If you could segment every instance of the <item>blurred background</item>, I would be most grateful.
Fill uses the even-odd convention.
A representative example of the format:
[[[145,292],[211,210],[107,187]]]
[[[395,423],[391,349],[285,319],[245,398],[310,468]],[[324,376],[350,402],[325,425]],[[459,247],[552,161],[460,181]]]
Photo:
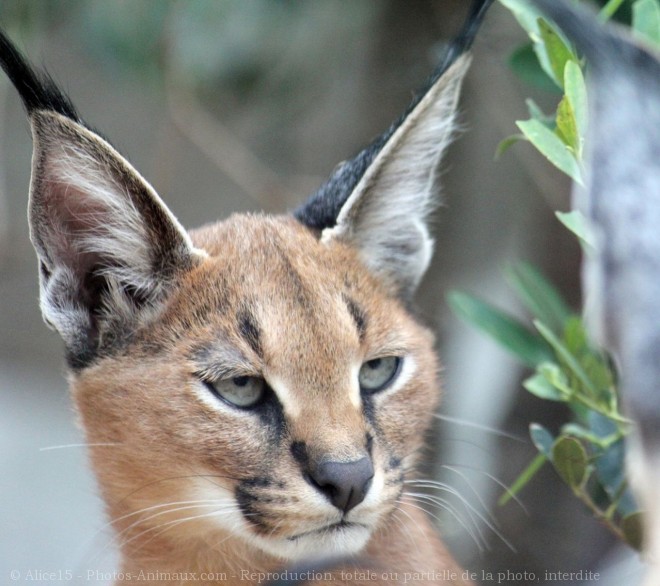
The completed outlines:
[[[37,65],[43,65],[70,95],[83,117],[112,141],[155,187],[185,227],[193,227],[234,212],[291,210],[313,191],[338,162],[354,154],[397,116],[440,58],[448,40],[458,31],[467,9],[466,0],[249,0],[50,0],[1,0],[0,24]],[[516,145],[495,162],[497,143],[516,131],[514,120],[526,117],[525,97],[554,106],[558,96],[526,87],[506,65],[511,52],[525,37],[508,11],[495,3],[474,47],[474,62],[462,94],[461,133],[442,166],[442,205],[434,217],[435,259],[417,297],[423,315],[436,331],[444,370],[444,403],[431,444],[429,473],[453,488],[444,495],[451,511],[431,510],[456,557],[470,570],[506,574],[505,584],[526,584],[522,572],[533,572],[539,584],[549,583],[544,572],[600,572],[599,585],[635,584],[640,569],[636,554],[615,542],[575,499],[549,466],[520,494],[520,500],[499,508],[495,501],[535,454],[526,430],[532,420],[553,428],[565,416],[561,406],[540,401],[520,389],[524,371],[502,349],[451,315],[444,295],[453,288],[468,291],[521,316],[501,272],[508,264],[522,260],[535,262],[575,307],[579,307],[579,250],[574,238],[556,221],[553,210],[568,209],[569,182],[526,144]],[[39,313],[36,262],[28,237],[26,206],[32,148],[27,121],[15,93],[4,77],[0,78],[0,474],[0,583],[7,583],[11,572],[73,572],[73,583],[104,582],[104,573],[113,568],[114,553],[103,515],[67,393],[60,339],[43,324]]]

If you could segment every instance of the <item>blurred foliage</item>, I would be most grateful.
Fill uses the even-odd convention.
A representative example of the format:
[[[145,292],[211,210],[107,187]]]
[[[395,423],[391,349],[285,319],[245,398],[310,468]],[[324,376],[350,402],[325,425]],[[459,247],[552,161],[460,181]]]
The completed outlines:
[[[620,414],[615,372],[607,355],[590,343],[581,319],[569,309],[555,288],[532,265],[520,264],[507,269],[508,280],[521,302],[533,317],[533,328],[473,296],[460,292],[451,292],[448,297],[449,303],[456,314],[486,332],[535,372],[522,383],[525,389],[540,399],[564,403],[568,407],[570,418],[555,435],[537,423],[530,424],[530,436],[539,453],[500,500],[503,505],[530,481],[545,462],[551,462],[560,476],[580,500],[619,537],[636,548],[640,543],[639,514],[625,479],[624,443],[631,424]]]
[[[60,0],[53,2],[38,0],[4,0],[0,5],[0,20],[7,29],[20,29],[22,36],[36,33],[42,27],[67,23],[93,56],[122,75],[132,72],[152,77],[155,81],[174,81],[191,85],[209,86],[221,81],[239,88],[256,83],[284,57],[314,66],[323,62],[324,48],[340,36],[365,28],[375,11],[372,5],[363,2],[347,3],[337,0],[329,0],[321,3],[290,0],[179,0]]]
[[[620,412],[616,372],[608,356],[590,341],[581,318],[569,309],[553,286],[532,265],[520,264],[507,271],[508,280],[522,303],[532,315],[534,329],[473,296],[453,291],[447,298],[455,313],[487,333],[535,372],[522,383],[525,389],[540,399],[565,403],[571,416],[556,435],[537,423],[530,424],[530,436],[539,453],[500,499],[503,505],[530,481],[545,462],[551,462],[558,474],[580,500],[618,537],[636,549],[640,549],[642,540],[641,515],[630,492],[625,473],[625,439],[632,425]],[[528,141],[555,166],[578,183],[582,183],[583,152],[588,120],[588,101],[583,72],[588,66],[560,31],[524,0],[502,0],[531,39],[512,53],[509,64],[521,79],[535,86],[561,95],[554,114],[546,114],[532,100],[528,100],[529,119],[516,122],[521,132],[502,141],[497,150],[498,157],[517,141]],[[633,34],[645,42],[660,45],[660,0],[610,0],[603,3],[599,16],[604,21],[616,16],[620,19],[626,7]],[[578,237],[586,255],[594,246],[586,220],[577,210],[566,213],[557,212],[558,219]]]

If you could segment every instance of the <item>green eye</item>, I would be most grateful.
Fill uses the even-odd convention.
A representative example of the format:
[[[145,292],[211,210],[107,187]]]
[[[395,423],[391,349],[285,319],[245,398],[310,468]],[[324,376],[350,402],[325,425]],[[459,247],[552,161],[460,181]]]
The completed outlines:
[[[374,393],[382,390],[389,386],[396,378],[399,374],[402,361],[401,357],[391,356],[374,359],[366,362],[362,366],[359,372],[358,379],[361,391],[367,393]]]
[[[234,406],[244,409],[248,409],[257,405],[263,399],[266,389],[266,383],[264,379],[259,377],[245,376],[234,377],[234,378],[218,380],[213,382],[205,382],[212,392],[226,402]]]

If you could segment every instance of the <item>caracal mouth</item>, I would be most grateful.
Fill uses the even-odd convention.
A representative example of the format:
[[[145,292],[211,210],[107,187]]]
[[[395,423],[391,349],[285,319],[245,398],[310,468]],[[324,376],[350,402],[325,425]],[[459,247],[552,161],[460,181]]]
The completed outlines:
[[[373,529],[366,524],[345,521],[341,521],[283,538],[267,538],[259,536],[252,542],[264,552],[294,562],[312,558],[317,559],[333,557],[338,557],[357,554],[365,547],[372,535]]]
[[[316,529],[297,534],[287,538],[287,541],[295,541],[309,536],[328,535],[357,527],[369,530],[368,526],[362,523],[353,522],[342,520],[341,521],[326,525]]]

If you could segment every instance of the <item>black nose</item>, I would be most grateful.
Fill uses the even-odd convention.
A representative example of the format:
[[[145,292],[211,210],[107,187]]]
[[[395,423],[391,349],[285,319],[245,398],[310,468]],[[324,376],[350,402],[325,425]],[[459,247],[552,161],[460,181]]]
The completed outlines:
[[[337,508],[346,513],[364,500],[374,474],[372,459],[366,456],[358,460],[350,462],[344,462],[328,461],[320,463],[308,471],[311,481],[330,501]]]

